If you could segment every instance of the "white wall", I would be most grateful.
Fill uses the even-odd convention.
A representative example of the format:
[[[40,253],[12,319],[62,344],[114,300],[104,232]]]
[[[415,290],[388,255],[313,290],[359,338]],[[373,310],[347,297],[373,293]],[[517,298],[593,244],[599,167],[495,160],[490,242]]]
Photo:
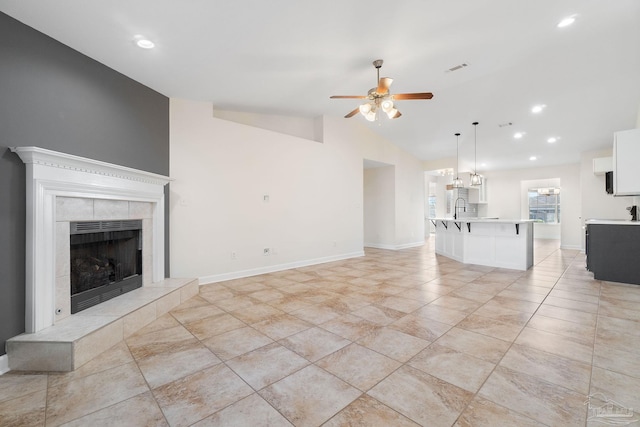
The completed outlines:
[[[322,136],[317,127],[314,119],[295,117],[276,115],[270,115],[231,111],[212,109],[213,116],[221,119],[230,121],[277,132],[306,139],[318,141],[322,141]]]
[[[483,173],[487,178],[487,195],[486,216],[513,219],[523,219],[528,217],[528,210],[523,207],[523,197],[527,197],[523,192],[522,181],[541,181],[555,178],[560,180],[561,186],[561,216],[560,233],[561,247],[571,249],[581,249],[583,244],[583,236],[581,212],[581,201],[582,197],[580,181],[580,163],[567,165],[504,171],[496,171]]]
[[[592,219],[630,219],[631,217],[625,208],[638,203],[638,198],[629,196],[625,197],[615,197],[611,194],[607,194],[605,190],[605,175],[595,175],[593,172],[593,159],[603,157],[611,157],[613,152],[612,147],[611,149],[599,150],[584,152],[581,155],[581,170],[582,204],[581,206],[583,225],[585,220]],[[584,238],[581,245],[584,251]]]
[[[391,249],[395,249],[395,166],[364,169],[364,180],[363,184],[364,188],[363,209],[364,233],[364,246]]]
[[[424,215],[424,174],[420,161],[410,156],[406,153],[396,148],[393,156],[397,165],[403,166],[396,168],[396,182],[395,189],[396,195],[395,199],[396,205],[396,225],[395,230],[396,236],[395,240],[397,249],[419,246],[424,244]]]
[[[583,190],[582,205],[583,220],[592,219],[631,219],[626,207],[633,204],[633,197],[615,197],[611,194],[607,194],[605,190],[605,175],[595,175],[593,172],[593,159],[603,157],[612,157],[612,147],[611,149],[591,151],[582,153],[581,158],[581,185]]]
[[[323,143],[220,119],[214,117],[209,103],[172,99],[170,103],[170,176],[175,180],[170,184],[171,198],[171,269],[173,277],[198,277],[204,283],[360,255],[363,250],[363,157],[393,165],[396,169],[395,196],[395,241],[396,247],[414,244],[411,236],[420,236],[419,242],[423,242],[423,181],[421,162],[371,132],[356,121],[325,117],[321,120]],[[275,251],[269,256],[262,255],[264,247]],[[269,196],[269,202],[262,200],[265,195]]]
[[[340,155],[349,156],[354,155],[361,167],[363,158],[382,163],[395,165],[395,248],[400,249],[424,244],[424,174],[421,161],[375,134],[357,121],[325,116],[323,132],[324,144],[330,144],[340,151]],[[360,170],[360,181],[363,175]],[[381,126],[386,125],[382,121]]]

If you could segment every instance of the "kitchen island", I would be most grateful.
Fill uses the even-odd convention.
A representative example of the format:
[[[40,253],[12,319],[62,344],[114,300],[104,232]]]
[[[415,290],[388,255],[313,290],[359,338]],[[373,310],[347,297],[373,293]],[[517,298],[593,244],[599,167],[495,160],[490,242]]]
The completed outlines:
[[[533,266],[533,220],[515,220],[472,218],[432,218],[431,221],[434,225],[436,230],[436,253],[466,264],[473,264],[520,270],[526,270]]]

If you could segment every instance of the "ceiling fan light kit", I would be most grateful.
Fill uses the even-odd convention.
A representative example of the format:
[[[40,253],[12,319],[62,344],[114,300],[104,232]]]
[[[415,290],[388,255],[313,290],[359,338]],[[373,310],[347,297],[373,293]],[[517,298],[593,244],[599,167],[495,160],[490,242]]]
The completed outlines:
[[[377,71],[377,86],[369,90],[367,96],[356,95],[352,96],[348,95],[336,95],[329,97],[332,99],[366,99],[367,101],[343,117],[348,118],[352,117],[359,112],[369,121],[374,121],[377,119],[379,110],[385,113],[391,119],[396,119],[402,115],[394,104],[394,100],[425,99],[431,99],[434,95],[428,92],[422,93],[415,93],[397,94],[393,95],[388,91],[394,79],[387,77],[380,78],[380,69],[383,63],[383,59],[379,59],[372,62]]]

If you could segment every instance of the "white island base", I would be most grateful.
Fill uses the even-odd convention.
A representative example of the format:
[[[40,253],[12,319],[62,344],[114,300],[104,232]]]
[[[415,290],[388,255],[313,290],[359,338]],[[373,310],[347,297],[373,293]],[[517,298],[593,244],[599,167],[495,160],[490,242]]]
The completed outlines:
[[[519,270],[528,270],[533,264],[533,220],[510,220],[465,218],[456,220],[449,218],[435,218],[430,220],[435,224],[436,234],[436,253],[466,264],[473,264]]]

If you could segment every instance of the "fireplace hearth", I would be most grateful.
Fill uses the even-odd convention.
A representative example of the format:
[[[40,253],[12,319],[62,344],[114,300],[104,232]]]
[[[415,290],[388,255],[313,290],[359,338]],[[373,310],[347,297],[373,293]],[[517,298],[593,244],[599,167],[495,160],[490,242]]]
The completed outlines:
[[[70,222],[70,259],[71,313],[73,314],[142,286],[142,220],[124,220],[120,221],[102,221]]]

